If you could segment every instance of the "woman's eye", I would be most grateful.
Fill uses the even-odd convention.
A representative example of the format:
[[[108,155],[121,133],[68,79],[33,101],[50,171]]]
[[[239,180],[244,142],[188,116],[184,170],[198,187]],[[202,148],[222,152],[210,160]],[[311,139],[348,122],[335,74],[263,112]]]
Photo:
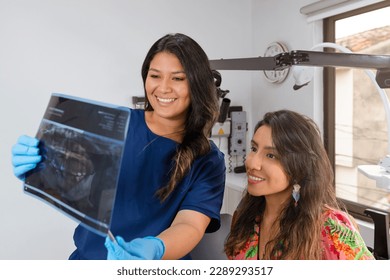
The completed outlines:
[[[154,74],[150,74],[149,77],[152,78],[158,78],[158,75]]]
[[[266,156],[271,159],[277,159],[277,156],[273,154],[267,154]]]
[[[173,80],[178,81],[184,81],[185,79],[185,77],[174,77]]]
[[[251,148],[250,146],[250,151],[252,152],[256,152],[257,150],[257,148],[252,146]]]

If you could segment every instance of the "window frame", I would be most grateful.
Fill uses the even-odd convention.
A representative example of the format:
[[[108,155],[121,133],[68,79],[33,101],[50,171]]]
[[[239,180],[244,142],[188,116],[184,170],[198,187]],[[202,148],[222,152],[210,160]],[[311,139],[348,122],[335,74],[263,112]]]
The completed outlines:
[[[335,107],[336,93],[335,80],[336,82],[335,74],[336,72],[334,67],[325,67],[323,72],[324,90],[324,98],[323,102],[324,116],[324,144],[334,171],[335,171],[335,117]],[[390,6],[389,0],[378,3],[330,17],[323,20],[323,38],[324,42],[331,42],[335,43],[335,25],[336,21],[342,19]],[[342,199],[339,200],[346,206],[349,213],[358,219],[372,223],[372,219],[367,215],[364,212],[368,207],[362,204]],[[331,52],[335,52],[335,49],[327,48],[323,51]]]

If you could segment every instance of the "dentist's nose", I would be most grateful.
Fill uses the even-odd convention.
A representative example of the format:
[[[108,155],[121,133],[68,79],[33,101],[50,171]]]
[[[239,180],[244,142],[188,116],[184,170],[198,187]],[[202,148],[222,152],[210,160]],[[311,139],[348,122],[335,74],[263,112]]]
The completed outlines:
[[[169,78],[166,78],[162,79],[160,84],[159,85],[159,91],[164,94],[167,93],[171,92],[172,90],[171,84],[171,80]]]

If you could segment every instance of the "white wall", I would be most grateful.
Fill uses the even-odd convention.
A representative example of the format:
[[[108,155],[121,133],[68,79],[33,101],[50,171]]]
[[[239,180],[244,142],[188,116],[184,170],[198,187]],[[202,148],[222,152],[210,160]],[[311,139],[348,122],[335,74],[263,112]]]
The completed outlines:
[[[252,0],[167,0],[161,1],[145,0],[0,0],[0,95],[2,99],[0,111],[1,138],[0,153],[0,218],[2,222],[0,234],[0,259],[66,259],[74,248],[72,236],[76,223],[43,203],[23,193],[21,182],[13,176],[11,165],[11,148],[20,134],[35,135],[51,93],[59,92],[116,104],[132,106],[130,97],[143,94],[140,70],[144,56],[153,42],[167,33],[180,32],[188,34],[201,44],[211,59],[262,56],[268,44],[274,41],[283,41],[291,49],[306,49],[320,41],[317,24],[308,24],[299,12],[300,7],[314,1]],[[232,101],[231,105],[242,105],[248,113],[249,136],[252,130],[252,119],[258,119],[267,111],[285,107],[298,110],[322,122],[322,93],[312,94],[315,83],[297,92],[292,91],[293,82],[290,75],[285,83],[275,86],[266,83],[260,72],[223,71],[222,88],[231,90],[228,96]]]
[[[254,51],[254,55],[263,56],[268,44],[275,42],[281,42],[285,44],[289,50],[309,50],[316,44],[322,41],[322,23],[307,23],[305,15],[301,15],[299,11],[301,7],[315,1],[302,0],[296,1],[283,1],[264,0],[260,1],[253,1],[253,7],[252,11],[253,25],[252,36]],[[323,118],[322,83],[321,69],[316,69],[315,74],[316,78],[313,82],[297,91],[293,90],[294,81],[291,71],[284,82],[280,84],[271,84],[265,80],[263,73],[254,71],[252,83],[253,87],[252,96],[252,116],[254,121],[260,120],[265,113],[272,110],[287,109],[298,111],[311,117],[322,127]]]

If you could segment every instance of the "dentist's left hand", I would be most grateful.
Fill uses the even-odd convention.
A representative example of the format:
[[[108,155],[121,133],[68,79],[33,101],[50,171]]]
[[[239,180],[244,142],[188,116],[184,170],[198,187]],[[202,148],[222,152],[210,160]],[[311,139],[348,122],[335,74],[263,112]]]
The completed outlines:
[[[117,243],[113,242],[108,236],[105,241],[105,245],[108,251],[107,260],[160,260],[164,254],[165,250],[165,246],[162,240],[156,237],[148,236],[144,238],[137,238],[127,243],[121,236],[116,236]]]

